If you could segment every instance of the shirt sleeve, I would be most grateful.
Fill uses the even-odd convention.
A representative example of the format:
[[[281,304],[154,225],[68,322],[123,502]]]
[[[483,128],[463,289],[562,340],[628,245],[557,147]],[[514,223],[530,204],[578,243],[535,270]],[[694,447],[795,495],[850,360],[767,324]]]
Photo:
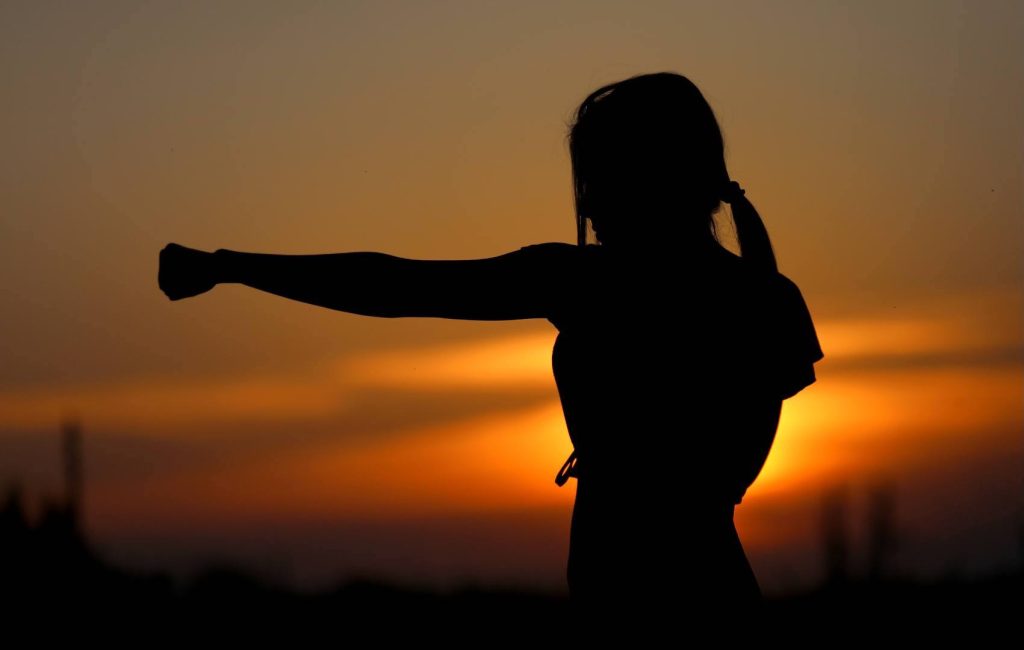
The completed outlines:
[[[771,338],[773,373],[781,399],[788,399],[816,381],[814,364],[825,357],[808,306],[797,285],[781,273],[777,278],[774,304],[770,306],[771,317],[769,330]]]

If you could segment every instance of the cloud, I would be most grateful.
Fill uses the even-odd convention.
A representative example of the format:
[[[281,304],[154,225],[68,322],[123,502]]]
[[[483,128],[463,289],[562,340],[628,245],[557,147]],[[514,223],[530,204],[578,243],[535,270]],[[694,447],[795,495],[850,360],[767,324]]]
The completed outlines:
[[[818,326],[818,336],[826,356],[820,366],[831,372],[847,372],[954,367],[983,367],[996,368],[1024,364],[1024,329],[1021,322],[1019,295],[994,291],[980,294],[945,296],[909,305],[895,314],[873,313],[825,321]]]
[[[551,353],[555,334],[545,333],[491,338],[480,341],[384,352],[339,362],[335,368],[340,375],[353,378],[363,385],[397,387],[429,392],[454,388],[489,386],[512,388],[529,386],[536,387],[554,387],[551,365]]]
[[[39,387],[0,391],[0,429],[47,429],[55,427],[68,414],[74,414],[95,429],[130,431],[177,431],[184,436],[197,426],[205,430],[242,424],[304,422],[315,420],[345,420],[363,412],[362,420],[382,418],[393,426],[395,409],[409,414],[429,417],[462,400],[465,409],[534,399],[543,394],[556,395],[550,364],[552,335],[527,335],[460,344],[386,351],[337,361],[300,373],[257,374],[208,378],[147,378],[65,387]],[[430,394],[429,402],[419,397]]]
[[[53,430],[67,414],[76,414],[91,429],[141,435],[208,436],[211,431],[250,431],[254,437],[286,430],[382,431],[400,429],[407,425],[452,420],[483,411],[516,408],[557,394],[551,370],[552,331],[491,338],[483,340],[387,350],[333,360],[301,371],[209,377],[146,378],[58,387],[16,388],[0,391],[0,430]],[[1024,358],[1024,343],[1013,301],[1001,295],[948,297],[939,302],[915,305],[899,315],[878,314],[824,321],[817,328],[826,357],[819,365],[819,379],[852,372],[980,367],[997,368],[1019,366]]]

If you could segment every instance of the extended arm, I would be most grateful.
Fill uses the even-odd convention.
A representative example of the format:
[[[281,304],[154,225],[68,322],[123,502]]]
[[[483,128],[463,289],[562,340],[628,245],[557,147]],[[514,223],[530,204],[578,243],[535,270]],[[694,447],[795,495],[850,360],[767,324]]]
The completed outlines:
[[[562,280],[561,263],[574,247],[569,244],[550,243],[530,246],[495,257],[469,260],[415,260],[377,252],[352,252],[312,255],[285,255],[241,252],[219,249],[214,254],[217,282],[241,284],[290,299],[345,312],[378,317],[432,317],[479,320],[504,320],[549,317]]]

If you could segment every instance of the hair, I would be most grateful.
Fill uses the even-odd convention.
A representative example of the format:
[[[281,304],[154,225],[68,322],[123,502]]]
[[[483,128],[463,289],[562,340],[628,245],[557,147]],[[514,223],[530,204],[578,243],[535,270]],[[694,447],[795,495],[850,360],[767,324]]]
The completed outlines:
[[[597,88],[577,107],[568,135],[573,180],[578,246],[586,246],[588,220],[593,228],[596,220],[621,232],[649,227],[667,229],[666,220],[673,220],[672,230],[695,242],[705,237],[718,242],[714,218],[724,200],[730,203],[741,255],[757,268],[777,272],[777,264],[768,233],[758,212],[736,183],[730,180],[724,157],[724,140],[714,112],[696,85],[678,73],[660,72],[635,76]]]

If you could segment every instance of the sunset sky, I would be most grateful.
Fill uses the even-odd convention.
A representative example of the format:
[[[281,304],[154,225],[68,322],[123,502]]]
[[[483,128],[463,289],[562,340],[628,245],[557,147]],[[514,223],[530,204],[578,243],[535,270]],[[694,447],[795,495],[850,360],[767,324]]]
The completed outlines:
[[[377,319],[306,305],[236,284],[173,303],[156,286],[158,252],[169,241],[200,249],[299,254],[374,250],[412,258],[480,258],[543,241],[576,241],[566,129],[574,108],[595,87],[633,74],[669,70],[686,75],[703,90],[724,129],[729,169],[766,221],[783,273],[800,285],[825,352],[816,383],[788,401],[768,464],[735,513],[740,536],[766,593],[813,582],[821,571],[819,515],[824,494],[847,485],[855,527],[855,563],[863,560],[863,520],[872,489],[892,486],[899,528],[898,566],[921,575],[983,571],[1024,561],[1024,52],[1024,4],[1017,2],[589,2],[6,2],[0,5],[0,142],[0,289],[0,486],[21,482],[33,503],[61,492],[60,425],[79,416],[84,434],[86,530],[97,547],[123,565],[188,572],[212,558],[228,558],[310,588],[354,573],[440,586],[468,580],[563,588],[574,480],[559,489],[552,478],[571,449],[551,372],[552,324],[539,320],[480,322],[421,318]]]

